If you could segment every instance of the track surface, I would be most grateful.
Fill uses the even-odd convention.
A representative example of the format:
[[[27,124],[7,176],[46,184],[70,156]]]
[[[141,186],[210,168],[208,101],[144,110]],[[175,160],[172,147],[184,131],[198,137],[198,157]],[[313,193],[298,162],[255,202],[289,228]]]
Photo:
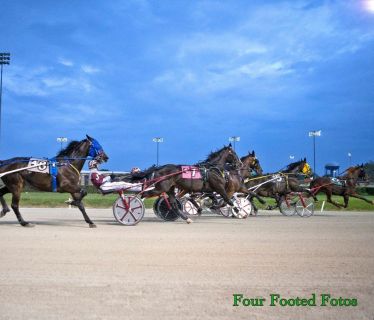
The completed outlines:
[[[110,209],[101,210],[89,209],[88,214],[98,225],[98,229],[89,229],[76,209],[33,209],[22,209],[25,219],[36,223],[36,228],[22,228],[16,222],[14,214],[10,213],[0,220],[0,319],[229,319],[374,319],[374,212],[328,212],[308,218],[284,217],[277,213],[262,212],[256,217],[240,220],[210,215],[195,218],[195,224],[188,225],[181,221],[166,223],[158,220],[148,211],[144,220],[134,227],[124,227],[114,221]],[[313,293],[328,293],[336,297],[353,297],[358,299],[358,307],[270,307],[267,300],[264,307],[233,307],[233,293],[242,293],[248,297],[264,297],[268,300],[270,293],[277,293],[285,297],[309,297]]]

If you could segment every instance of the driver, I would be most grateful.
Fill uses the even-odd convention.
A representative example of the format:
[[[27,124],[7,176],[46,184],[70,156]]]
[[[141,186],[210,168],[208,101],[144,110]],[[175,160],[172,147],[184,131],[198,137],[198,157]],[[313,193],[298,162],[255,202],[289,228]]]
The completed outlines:
[[[120,190],[139,192],[142,191],[142,183],[131,183],[123,181],[112,182],[111,176],[107,175],[100,174],[99,169],[99,162],[95,160],[91,160],[88,165],[90,172],[90,179],[93,185],[103,192],[119,191]]]

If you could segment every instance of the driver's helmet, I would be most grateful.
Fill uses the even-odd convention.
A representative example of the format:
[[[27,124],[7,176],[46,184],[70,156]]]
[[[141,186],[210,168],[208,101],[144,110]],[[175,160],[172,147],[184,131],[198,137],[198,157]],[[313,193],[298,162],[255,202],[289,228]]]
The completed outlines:
[[[133,167],[131,170],[131,172],[132,174],[141,172],[141,169],[137,167]]]
[[[88,164],[88,166],[90,170],[93,169],[99,169],[99,162],[96,160],[91,160]]]

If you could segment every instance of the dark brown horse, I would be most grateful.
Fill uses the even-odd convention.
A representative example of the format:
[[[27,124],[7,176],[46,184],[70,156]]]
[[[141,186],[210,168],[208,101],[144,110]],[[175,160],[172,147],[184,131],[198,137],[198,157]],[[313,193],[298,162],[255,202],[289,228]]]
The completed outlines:
[[[227,182],[226,183],[225,188],[228,198],[232,198],[233,194],[237,192],[243,193],[247,195],[251,193],[244,185],[244,180],[253,174],[254,171],[257,174],[262,174],[262,169],[254,151],[248,153],[248,155],[240,158],[241,164],[240,168],[235,168],[230,164],[226,164],[224,174]],[[198,214],[202,214],[202,209],[194,198],[201,197],[201,193],[197,193],[195,194],[189,194],[188,200],[196,207]],[[218,208],[226,204],[223,202],[219,204],[214,193],[209,193],[204,195],[212,200],[214,206],[210,209],[220,209]],[[188,192],[184,190],[177,196],[181,197]],[[263,200],[259,198],[256,194],[252,194],[252,196],[258,198],[261,203]]]
[[[305,192],[312,195],[308,189],[301,187],[297,175],[301,174],[305,177],[311,175],[311,169],[305,158],[301,160],[290,164],[284,169],[276,173],[261,175],[247,179],[245,186],[250,189],[253,189],[256,194],[262,197],[268,197],[276,199],[276,206],[268,206],[268,209],[273,209],[279,207],[285,195],[290,192]],[[258,210],[255,204],[251,201],[256,214]],[[257,190],[255,187],[263,183]],[[272,180],[278,175],[279,179]]]
[[[53,159],[49,160],[47,158],[43,165],[32,167],[30,158],[22,157],[13,158],[0,162],[0,173],[12,172],[1,177],[6,187],[0,189],[0,200],[3,208],[0,217],[4,216],[9,211],[10,211],[3,197],[4,193],[12,193],[12,202],[11,206],[19,222],[22,226],[29,227],[33,225],[23,219],[19,210],[19,204],[22,190],[26,183],[39,190],[49,192],[56,191],[62,193],[66,192],[71,194],[72,198],[71,204],[78,207],[82,213],[85,220],[91,227],[97,227],[89,218],[85,210],[82,200],[87,193],[80,185],[80,173],[88,156],[94,158],[100,162],[104,162],[109,159],[98,142],[87,135],[87,138],[79,142],[73,141]],[[51,174],[47,172],[37,172],[31,169],[44,167],[48,169],[48,166],[58,167],[58,171]]]
[[[357,184],[360,180],[363,181],[369,180],[362,164],[357,166],[348,168],[346,171],[346,174],[338,178],[324,177],[319,177],[315,179],[310,183],[310,187],[312,190],[314,195],[314,199],[317,201],[316,195],[321,192],[326,194],[327,201],[339,208],[347,208],[349,201],[349,197],[354,197],[366,201],[367,203],[374,204],[374,202],[360,195],[356,191]],[[344,206],[338,203],[332,199],[332,195],[341,195],[344,199]]]
[[[176,188],[190,192],[216,192],[221,195],[225,202],[232,206],[233,204],[229,197],[227,195],[225,187],[226,181],[224,174],[224,167],[227,162],[239,166],[241,162],[230,145],[210,154],[206,160],[195,165],[201,168],[198,172],[202,172],[202,178],[189,178],[183,177],[183,172],[182,165],[175,165],[171,164],[145,171],[147,179],[160,179],[160,182],[155,183],[155,189],[144,193],[145,197],[157,196],[164,192],[168,194],[170,203],[174,211],[177,212],[180,217],[188,222],[192,222],[182,210],[180,210],[175,199],[175,188]],[[144,178],[144,175],[140,175],[139,178]],[[162,177],[167,177],[166,179]]]

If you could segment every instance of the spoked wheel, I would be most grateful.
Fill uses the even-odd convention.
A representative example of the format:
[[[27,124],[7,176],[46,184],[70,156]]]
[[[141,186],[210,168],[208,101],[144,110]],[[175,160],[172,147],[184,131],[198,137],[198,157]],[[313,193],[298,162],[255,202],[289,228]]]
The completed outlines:
[[[144,205],[142,200],[135,196],[127,195],[123,195],[123,197],[118,197],[114,203],[113,208],[113,213],[116,220],[120,223],[124,225],[130,226],[135,225],[141,221],[144,215],[145,210]]]
[[[247,218],[251,213],[252,209],[252,205],[250,201],[246,198],[240,197],[236,198],[238,199],[234,199],[234,207],[227,205],[219,209],[221,214],[226,217],[230,217],[233,216],[240,219]]]
[[[300,199],[297,201],[296,206],[296,211],[299,216],[304,217],[309,217],[314,214],[314,202],[312,198],[303,198],[302,200]]]
[[[299,198],[297,195],[293,195],[295,196],[285,196],[287,197],[283,199],[280,205],[280,211],[283,215],[287,216],[291,216],[295,214],[296,212],[296,204]]]
[[[223,206],[225,207],[220,207],[219,210],[220,214],[225,217],[227,218],[232,216],[232,211],[233,211],[231,206],[227,205]]]
[[[170,206],[170,202],[166,201],[164,197],[160,197],[155,201],[154,206],[154,210],[156,215],[160,218],[166,221],[174,221],[178,219],[179,218],[179,214],[173,210]],[[179,210],[183,210],[180,200],[176,199]]]
[[[187,199],[183,199],[182,201],[182,205],[183,209],[181,209],[189,215],[198,215],[198,210],[191,201]]]
[[[247,198],[239,197],[234,201],[234,208],[237,208],[237,210],[236,210],[232,208],[232,214],[236,217],[240,219],[247,218],[251,213],[252,209],[252,205],[250,201]]]

